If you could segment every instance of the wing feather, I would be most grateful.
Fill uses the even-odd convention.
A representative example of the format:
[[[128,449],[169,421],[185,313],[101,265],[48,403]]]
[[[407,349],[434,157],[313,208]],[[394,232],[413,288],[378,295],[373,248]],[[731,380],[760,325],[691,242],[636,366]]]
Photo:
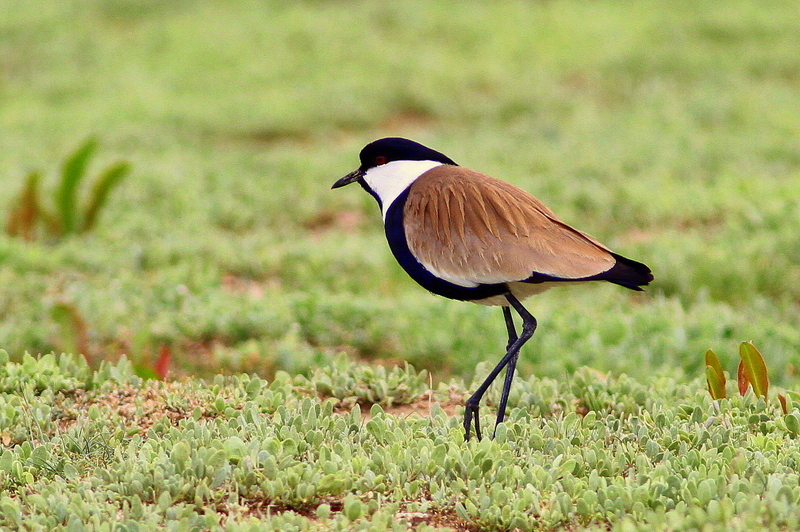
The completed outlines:
[[[591,237],[560,221],[548,208],[532,195],[510,184],[462,167],[443,165],[423,173],[412,185],[404,209],[404,223],[409,249],[426,268],[443,278],[466,285],[478,283],[499,283],[525,280],[537,273],[561,279],[579,279],[603,273],[615,265],[616,260],[607,248]]]

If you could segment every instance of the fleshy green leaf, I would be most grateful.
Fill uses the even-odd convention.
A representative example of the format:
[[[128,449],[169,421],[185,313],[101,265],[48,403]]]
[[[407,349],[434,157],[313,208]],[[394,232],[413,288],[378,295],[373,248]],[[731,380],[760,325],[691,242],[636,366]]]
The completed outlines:
[[[721,399],[726,398],[725,382],[724,377],[720,380],[720,375],[716,372],[715,368],[710,365],[706,365],[706,374],[709,393],[710,393],[713,399]]]
[[[706,372],[709,392],[714,399],[726,398],[726,379],[720,362],[715,352],[710,348],[705,354]]]
[[[84,175],[90,158],[97,146],[97,139],[89,138],[71,155],[65,161],[62,167],[61,181],[56,192],[56,209],[60,220],[61,230],[63,235],[74,233],[78,228],[77,192],[80,182]]]
[[[795,414],[784,415],[784,421],[786,425],[788,431],[796,437],[800,432],[800,422]]]
[[[138,364],[134,363],[133,368],[134,374],[144,380],[158,380],[159,377],[155,369],[145,364]]]
[[[769,382],[766,365],[763,357],[752,342],[742,342],[740,345],[740,356],[742,360],[742,368],[744,375],[753,387],[755,394],[759,396],[767,397],[769,386]]]
[[[81,229],[83,232],[91,230],[96,223],[99,212],[105,204],[112,190],[121,182],[123,177],[130,171],[130,163],[122,161],[110,166],[103,171],[94,184],[92,190],[85,212]]]

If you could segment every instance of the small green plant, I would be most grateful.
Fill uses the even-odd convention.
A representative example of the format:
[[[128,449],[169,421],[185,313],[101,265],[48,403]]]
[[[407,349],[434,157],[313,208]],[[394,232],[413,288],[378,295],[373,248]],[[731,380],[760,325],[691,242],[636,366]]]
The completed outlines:
[[[63,302],[59,302],[50,309],[51,318],[59,325],[59,333],[58,338],[54,340],[54,343],[65,352],[90,356],[89,344],[88,325],[74,304]]]
[[[133,368],[135,375],[145,380],[157,379],[158,380],[166,380],[172,361],[172,348],[167,344],[161,344],[158,350],[158,354],[154,362],[152,361],[148,350],[142,353],[138,360],[134,359]]]
[[[755,394],[767,400],[769,388],[769,379],[765,359],[751,341],[740,343],[739,349],[740,359],[737,370],[737,385],[740,395],[744,396],[751,385]],[[708,390],[713,399],[717,400],[726,398],[726,378],[719,359],[713,350],[709,349],[705,354],[706,374]],[[786,396],[778,393],[777,397],[784,415],[788,414],[788,406]]]
[[[87,232],[96,226],[100,211],[106,203],[111,192],[130,171],[130,164],[126,161],[119,161],[108,166],[101,171],[93,184],[88,197],[81,208],[78,196],[79,187],[85,176],[89,162],[98,145],[97,139],[91,136],[64,160],[61,169],[60,180],[53,194],[53,206],[49,209],[41,203],[39,190],[41,175],[37,170],[29,173],[22,189],[12,202],[6,229],[8,235],[21,237],[27,240],[34,240],[37,236],[38,227],[42,225],[48,234],[59,238],[73,234]]]
[[[706,374],[709,392],[714,400],[721,399],[728,397],[725,389],[726,379],[720,362],[715,352],[711,348],[705,353]]]
[[[339,355],[330,365],[318,368],[313,371],[310,379],[304,389],[313,390],[323,397],[332,397],[338,399],[344,407],[351,408],[355,403],[368,404],[381,404],[388,407],[395,405],[412,403],[430,389],[425,370],[418,372],[408,363],[403,367],[387,368],[383,366],[371,366],[352,363],[345,355]]]
[[[752,386],[755,394],[766,399],[769,388],[769,380],[765,361],[762,355],[752,342],[741,342],[739,351],[741,359],[738,366],[737,377],[740,392],[743,396],[749,386]]]

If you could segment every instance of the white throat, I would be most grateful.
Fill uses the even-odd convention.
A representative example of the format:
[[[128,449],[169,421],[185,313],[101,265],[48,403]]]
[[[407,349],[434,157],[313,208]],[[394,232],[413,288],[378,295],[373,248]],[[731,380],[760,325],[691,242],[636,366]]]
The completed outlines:
[[[442,162],[426,160],[424,161],[393,161],[383,165],[371,168],[365,172],[364,179],[367,184],[377,195],[380,199],[384,221],[388,210],[391,205],[418,177],[434,167],[441,166]]]

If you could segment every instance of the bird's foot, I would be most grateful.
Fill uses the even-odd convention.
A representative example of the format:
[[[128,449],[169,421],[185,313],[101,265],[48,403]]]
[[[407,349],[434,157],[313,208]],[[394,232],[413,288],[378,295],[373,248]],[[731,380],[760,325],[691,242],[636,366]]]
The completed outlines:
[[[465,428],[465,441],[469,441],[471,433],[471,427],[474,421],[475,433],[478,441],[481,441],[482,437],[480,428],[479,415],[479,404],[476,402],[472,403],[469,399],[465,405],[464,430]]]

